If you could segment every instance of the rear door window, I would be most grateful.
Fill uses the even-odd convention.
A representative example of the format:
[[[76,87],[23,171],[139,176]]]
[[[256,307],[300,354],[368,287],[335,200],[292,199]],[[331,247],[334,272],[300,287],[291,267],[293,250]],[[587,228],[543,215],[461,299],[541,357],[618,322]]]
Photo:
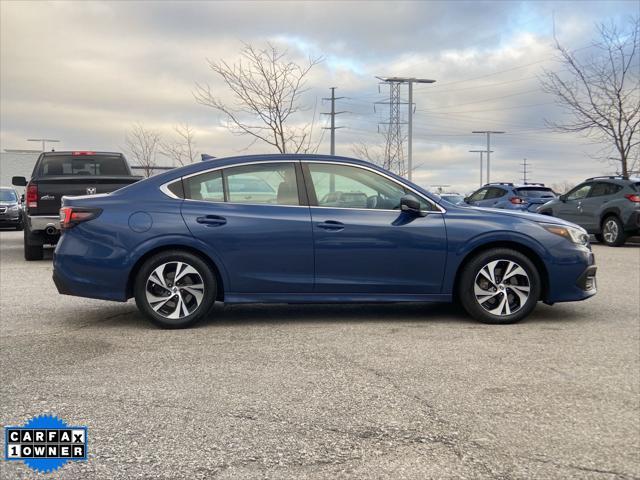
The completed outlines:
[[[39,176],[130,176],[129,169],[123,156],[117,155],[70,155],[56,155],[44,156],[41,160],[39,172]]]
[[[616,184],[605,182],[599,182],[594,184],[589,194],[589,197],[596,197],[610,195],[614,194],[622,188]]]
[[[499,188],[495,187],[491,187],[488,191],[484,198],[484,200],[499,198],[506,194],[507,192],[506,190]]]

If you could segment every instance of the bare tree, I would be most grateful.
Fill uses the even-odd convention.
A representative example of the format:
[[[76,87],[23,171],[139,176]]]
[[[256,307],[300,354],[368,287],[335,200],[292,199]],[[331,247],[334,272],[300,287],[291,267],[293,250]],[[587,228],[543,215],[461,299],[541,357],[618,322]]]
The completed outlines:
[[[614,159],[619,168],[619,172],[626,177],[629,173],[629,160],[637,157],[640,116],[640,96],[638,56],[640,33],[640,18],[630,18],[627,30],[622,30],[613,24],[608,25],[602,24],[598,26],[599,40],[591,46],[600,53],[584,60],[579,59],[575,52],[569,51],[556,40],[556,48],[566,74],[545,70],[541,80],[543,90],[555,96],[556,102],[570,114],[571,119],[566,122],[547,122],[556,130],[562,132],[580,132],[601,140],[616,153]]]
[[[135,163],[142,168],[145,176],[149,177],[153,174],[153,170],[157,165],[156,157],[161,139],[160,134],[156,131],[147,129],[141,123],[135,123],[126,134],[125,140],[126,146]]]
[[[160,152],[180,166],[195,162],[197,158],[198,154],[195,147],[195,133],[192,127],[187,122],[186,124],[174,126],[174,130],[176,134],[176,139],[165,142],[160,142]]]
[[[387,132],[380,132],[380,140],[378,143],[368,144],[363,142],[357,143],[352,145],[352,152],[355,157],[369,161],[383,168],[393,172],[401,176],[406,176],[408,172],[403,158],[396,159],[390,158],[389,136]],[[421,164],[413,165],[413,171],[419,168]]]
[[[306,92],[305,83],[311,69],[320,62],[321,58],[309,58],[307,64],[301,66],[286,58],[287,51],[281,52],[274,46],[270,44],[262,50],[245,43],[238,63],[230,64],[223,60],[217,61],[208,60],[209,67],[215,72],[231,91],[234,101],[225,101],[213,93],[211,85],[196,83],[194,97],[198,103],[214,108],[223,114],[227,120],[227,127],[235,134],[253,136],[253,142],[262,141],[274,147],[281,153],[297,153],[312,150],[311,141],[314,120],[307,123],[295,124],[299,119],[298,113],[304,110],[301,97]]]

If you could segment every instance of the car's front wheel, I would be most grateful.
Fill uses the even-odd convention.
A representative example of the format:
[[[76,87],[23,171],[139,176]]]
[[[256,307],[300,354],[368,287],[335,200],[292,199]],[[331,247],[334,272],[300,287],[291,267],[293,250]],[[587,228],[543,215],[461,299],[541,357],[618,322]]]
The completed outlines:
[[[540,297],[541,291],[541,280],[539,272],[533,262],[525,255],[515,250],[502,248],[483,251],[471,259],[465,266],[462,272],[458,286],[458,295],[465,310],[474,318],[484,323],[497,324],[506,324],[518,322],[528,315],[535,307]]]
[[[208,312],[215,301],[217,288],[215,276],[208,264],[199,257],[191,253],[177,250],[159,252],[145,261],[135,278],[134,293],[137,306],[154,324],[163,328],[183,328],[191,326],[204,317]]]

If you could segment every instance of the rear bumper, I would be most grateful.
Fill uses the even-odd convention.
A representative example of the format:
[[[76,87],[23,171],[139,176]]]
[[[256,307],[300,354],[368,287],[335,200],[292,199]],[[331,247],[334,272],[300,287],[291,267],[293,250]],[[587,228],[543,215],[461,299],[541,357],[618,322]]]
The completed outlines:
[[[27,222],[29,230],[33,232],[46,230],[49,226],[55,228],[58,233],[60,230],[60,216],[34,216],[26,215]]]
[[[624,231],[628,233],[640,233],[640,209],[632,212],[627,220],[624,224]]]

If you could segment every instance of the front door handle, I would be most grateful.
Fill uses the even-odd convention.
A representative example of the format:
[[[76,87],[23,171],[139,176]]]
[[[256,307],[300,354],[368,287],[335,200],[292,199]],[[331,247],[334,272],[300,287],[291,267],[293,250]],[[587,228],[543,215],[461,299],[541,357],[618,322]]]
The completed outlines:
[[[227,221],[225,217],[214,215],[207,215],[205,216],[197,217],[196,219],[197,223],[203,224],[203,225],[212,227],[226,225]]]
[[[335,231],[339,231],[344,229],[344,225],[342,222],[330,220],[326,220],[328,221],[322,222],[317,224],[317,227],[326,230]]]

